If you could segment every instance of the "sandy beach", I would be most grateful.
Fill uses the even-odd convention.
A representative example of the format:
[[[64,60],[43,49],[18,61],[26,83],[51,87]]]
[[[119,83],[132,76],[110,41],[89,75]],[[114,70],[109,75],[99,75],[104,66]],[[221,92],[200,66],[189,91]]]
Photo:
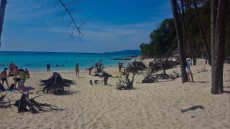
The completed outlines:
[[[18,113],[16,107],[12,105],[12,108],[0,109],[0,129],[230,129],[230,64],[225,64],[224,69],[224,90],[228,92],[216,96],[211,94],[211,75],[210,66],[204,64],[204,60],[199,59],[196,65],[192,66],[191,68],[193,72],[195,82],[181,83],[181,78],[173,80],[160,80],[159,82],[148,84],[142,84],[141,82],[145,76],[141,75],[135,75],[134,90],[117,90],[116,88],[117,76],[119,76],[118,68],[106,68],[105,71],[116,77],[112,78],[109,78],[107,87],[104,84],[90,85],[89,80],[102,80],[102,78],[88,75],[87,71],[81,69],[79,78],[76,77],[74,71],[70,72],[60,72],[61,76],[66,79],[74,80],[77,84],[71,86],[70,93],[69,95],[58,96],[51,94],[45,94],[35,99],[39,102],[53,104],[65,110],[59,111],[52,111],[33,114],[30,112],[22,113]],[[52,72],[38,72],[36,73],[31,73],[31,77],[26,81],[25,85],[34,87],[36,89],[31,91],[30,97],[36,96],[36,92],[42,88],[39,84],[41,79],[48,79],[52,74]],[[198,109],[182,113],[180,109],[188,108],[195,105],[202,105],[205,109]],[[21,93],[8,92],[7,96],[16,100],[20,99]],[[173,71],[180,72],[180,66],[166,71],[169,75]],[[13,78],[9,78],[10,85],[13,81]]]

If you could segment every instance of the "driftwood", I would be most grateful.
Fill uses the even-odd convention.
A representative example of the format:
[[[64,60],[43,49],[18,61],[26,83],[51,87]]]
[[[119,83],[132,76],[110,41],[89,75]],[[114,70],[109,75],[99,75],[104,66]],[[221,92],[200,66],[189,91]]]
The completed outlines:
[[[188,111],[198,109],[196,108],[204,109],[204,107],[200,105],[196,105],[185,109],[181,109],[182,114],[183,113]]]
[[[152,76],[147,76],[149,77],[145,77],[142,81],[142,83],[153,83],[158,81],[157,78],[158,77]]]
[[[100,72],[102,73],[97,73],[93,76],[101,77],[99,78],[104,78],[103,81],[100,82],[104,82],[104,85],[108,85],[108,82],[107,84],[109,77],[112,77],[112,75],[104,71]],[[99,80],[97,81],[96,79],[94,82],[95,84],[101,80]],[[92,80],[90,80],[90,84],[93,85]]]
[[[67,94],[69,93],[70,85],[72,85],[76,83],[71,80],[65,79],[63,79],[59,73],[55,72],[54,72],[52,76],[49,79],[45,80],[41,80],[40,83],[41,81],[41,86],[45,86],[44,87],[42,91],[45,93],[52,92],[56,95],[60,95]]]
[[[127,68],[126,69],[127,72],[136,73],[138,73],[138,71],[142,71],[148,68],[146,66],[143,62],[133,61],[132,63],[128,64]]]
[[[100,83],[104,83],[104,80],[90,80],[90,84],[92,85],[96,84],[96,85]]]
[[[123,80],[119,80],[117,83],[117,89],[122,90],[129,90],[133,89],[133,80],[134,80],[133,78],[131,82],[129,79],[125,81]],[[134,79],[134,76],[133,77]]]
[[[95,63],[95,65],[96,73],[100,73],[103,72],[104,67],[103,66],[102,60],[101,60]]]
[[[6,98],[7,90],[4,95],[1,93],[0,100],[0,108],[4,108],[11,107],[11,101],[7,96]]]
[[[118,80],[117,85],[117,89],[122,90],[127,90],[134,89],[133,85],[134,81],[134,79],[135,75],[139,72],[137,71],[142,71],[146,69],[147,67],[141,62],[133,61],[135,62],[133,62],[129,64],[128,65],[126,68],[124,73],[121,74],[125,76],[125,79],[122,79]],[[129,73],[132,73],[132,78],[130,81],[129,77]]]
[[[156,60],[158,61],[150,62],[149,63],[149,73],[142,81],[142,83],[153,83],[157,81],[157,79],[175,79],[179,77],[178,74],[175,73],[171,75],[167,74],[166,71],[168,69],[170,69],[176,66],[177,64],[178,66],[178,62],[177,61],[167,60]],[[161,70],[162,70],[164,71],[162,73],[153,75],[155,73]]]
[[[14,106],[18,107],[18,112],[21,113],[19,112],[24,112],[29,111],[33,113],[39,113],[41,111],[45,112],[51,110],[62,110],[60,109],[56,106],[44,103],[40,103],[36,101],[35,102],[35,98],[40,97],[38,96],[37,96],[31,99],[29,99],[29,93],[27,92],[23,92],[21,97],[20,100],[17,100],[14,105]]]

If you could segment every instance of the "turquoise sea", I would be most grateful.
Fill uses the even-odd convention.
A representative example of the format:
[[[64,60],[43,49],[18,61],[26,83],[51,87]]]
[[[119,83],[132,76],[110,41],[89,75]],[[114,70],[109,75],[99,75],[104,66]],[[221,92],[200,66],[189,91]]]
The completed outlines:
[[[134,51],[126,51],[107,53],[77,53],[57,52],[22,52],[4,51],[0,51],[0,68],[1,72],[6,66],[8,69],[8,64],[12,61],[20,68],[26,69],[26,67],[29,71],[36,72],[41,71],[46,71],[46,64],[49,63],[51,64],[51,70],[54,71],[73,71],[75,67],[76,63],[79,63],[80,69],[85,69],[92,66],[93,65],[97,62],[101,60],[104,65],[105,68],[111,67],[115,67],[119,66],[117,65],[119,60],[111,60],[111,58],[123,58],[131,56],[138,56],[140,55],[140,51],[136,50]],[[122,63],[126,64],[131,61],[129,60],[121,60]]]

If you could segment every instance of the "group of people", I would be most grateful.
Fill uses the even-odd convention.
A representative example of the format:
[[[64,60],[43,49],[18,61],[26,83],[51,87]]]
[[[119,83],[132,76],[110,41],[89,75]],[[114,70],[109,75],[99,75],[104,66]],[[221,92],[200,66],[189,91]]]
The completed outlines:
[[[20,91],[21,89],[23,92],[25,85],[24,86],[27,77],[28,79],[30,76],[29,72],[26,68],[25,70],[23,69],[18,69],[17,65],[16,67],[12,62],[9,65],[9,72],[7,73],[8,68],[4,68],[2,72],[1,70],[0,77],[1,79],[1,83],[0,83],[2,87],[1,86],[1,90],[7,89],[14,90],[15,92],[16,88]],[[14,83],[9,86],[8,79],[11,76],[13,76],[13,79]],[[7,88],[4,87],[5,83],[7,87]]]

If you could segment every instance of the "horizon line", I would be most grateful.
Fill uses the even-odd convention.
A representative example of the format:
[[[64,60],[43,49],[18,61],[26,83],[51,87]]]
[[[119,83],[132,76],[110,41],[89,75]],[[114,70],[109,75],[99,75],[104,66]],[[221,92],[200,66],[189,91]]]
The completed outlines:
[[[41,52],[48,53],[78,53],[87,54],[85,53],[92,54],[97,54],[112,53],[116,52],[131,51],[142,51],[138,49],[136,49],[132,50],[128,49],[124,50],[121,50],[109,52],[71,52],[57,51],[51,51],[53,52],[47,51],[9,51],[5,50],[7,51],[3,50],[5,51],[0,51],[1,52],[36,52],[34,53],[38,52],[37,53]]]

